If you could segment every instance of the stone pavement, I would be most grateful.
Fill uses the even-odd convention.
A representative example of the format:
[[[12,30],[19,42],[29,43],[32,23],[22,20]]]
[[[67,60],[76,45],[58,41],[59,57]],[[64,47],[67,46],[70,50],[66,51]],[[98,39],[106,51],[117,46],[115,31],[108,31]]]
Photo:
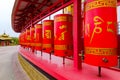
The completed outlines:
[[[7,46],[5,47],[0,47],[0,80],[31,80],[29,78],[20,65],[20,64],[17,57],[18,52],[17,51],[17,46]]]

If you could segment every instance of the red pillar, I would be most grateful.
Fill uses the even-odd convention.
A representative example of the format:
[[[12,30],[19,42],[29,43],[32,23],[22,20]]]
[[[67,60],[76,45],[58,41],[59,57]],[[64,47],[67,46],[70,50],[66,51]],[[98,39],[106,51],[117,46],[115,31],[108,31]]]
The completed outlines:
[[[81,23],[82,25],[81,12],[81,0],[74,0],[73,2],[74,6],[73,4],[74,9],[73,7],[74,10],[73,13],[74,11],[73,16],[73,46],[74,44],[73,50],[74,48],[73,52],[74,50],[74,67],[77,69],[81,69],[82,67],[81,57],[79,55],[82,49],[82,45],[81,41],[83,40],[81,40],[82,34],[82,28]]]

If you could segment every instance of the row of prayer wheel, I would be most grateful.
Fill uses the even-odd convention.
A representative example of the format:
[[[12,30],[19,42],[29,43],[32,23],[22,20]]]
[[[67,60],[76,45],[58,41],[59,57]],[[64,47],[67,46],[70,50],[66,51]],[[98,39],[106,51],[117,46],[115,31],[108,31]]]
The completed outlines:
[[[36,24],[33,28],[33,26],[29,28],[31,29],[26,29],[26,32],[21,33],[20,38],[20,44],[26,47],[30,47],[32,49],[38,50],[49,53],[54,52],[55,55],[63,57],[68,56],[72,56],[73,50],[73,44],[72,27],[72,15],[68,14],[59,14],[54,17],[54,20],[44,20],[42,24]],[[21,40],[22,38],[23,40],[23,41]]]
[[[86,0],[85,4],[84,19],[84,59],[85,59],[84,62],[91,65],[98,66],[106,66],[104,67],[112,66],[116,66],[117,64],[117,27],[115,24],[117,23],[117,19],[116,6],[117,0]],[[74,35],[72,33],[74,26],[72,26],[72,16],[68,14],[59,14],[54,17],[54,21],[52,20],[47,20],[43,21],[43,24],[39,24],[40,27],[38,29],[38,24],[36,25],[35,30],[35,36],[34,40],[30,43],[30,37],[33,37],[33,35],[30,35],[30,31],[28,30],[26,30],[27,39],[27,43],[25,42],[26,47],[31,46],[29,45],[33,42],[36,44],[34,45],[36,50],[40,50],[43,49],[43,51],[48,52],[54,51],[54,54],[58,56],[71,56],[73,53],[73,37]],[[24,37],[25,33],[26,32],[24,32],[20,35]],[[22,46],[24,42],[24,40],[20,42]],[[75,16],[72,13],[73,17]],[[23,38],[20,38],[21,41]],[[81,27],[80,25],[79,27]],[[109,12],[111,13],[108,13]]]

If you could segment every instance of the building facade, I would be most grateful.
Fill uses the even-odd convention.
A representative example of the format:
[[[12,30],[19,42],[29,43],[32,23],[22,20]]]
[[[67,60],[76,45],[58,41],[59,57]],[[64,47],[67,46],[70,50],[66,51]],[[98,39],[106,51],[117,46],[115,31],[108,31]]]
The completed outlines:
[[[5,33],[4,32],[1,36],[0,34],[0,46],[9,46],[11,42],[12,38],[10,37],[8,37],[10,36]]]

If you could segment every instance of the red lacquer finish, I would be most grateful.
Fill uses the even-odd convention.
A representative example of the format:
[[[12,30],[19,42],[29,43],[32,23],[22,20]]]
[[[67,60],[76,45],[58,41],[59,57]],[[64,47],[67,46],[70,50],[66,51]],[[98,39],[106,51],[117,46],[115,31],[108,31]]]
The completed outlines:
[[[26,46],[29,47],[30,47],[30,29],[26,29],[26,43],[27,41]]]
[[[72,56],[73,52],[73,41],[72,37],[73,39],[72,32],[72,15],[68,14],[59,14],[55,16],[54,31],[54,51],[55,55],[64,57],[67,56]]]
[[[85,33],[84,37],[85,55],[85,62],[92,65],[99,66],[115,66],[117,63],[117,38],[116,25],[115,25],[117,21],[116,12],[116,0],[87,0],[85,7]]]
[[[25,48],[26,44],[26,34],[25,30],[22,34],[22,38],[23,42],[22,43]]]
[[[53,38],[54,32],[53,34],[54,30],[53,32],[54,27],[53,22],[55,21],[51,20],[44,20],[43,23],[43,30],[42,28],[43,33],[42,31],[43,37],[43,43],[42,48],[44,52],[51,53],[52,50],[53,52],[53,42],[54,36]]]
[[[19,36],[19,43],[22,47],[22,32]]]
[[[35,44],[35,39],[34,41],[35,37],[34,34],[35,36],[35,29],[32,25],[32,27],[30,27],[30,45],[32,49],[33,50],[34,50]]]
[[[36,24],[35,27],[35,49],[37,50],[41,50],[42,48],[42,24]]]

